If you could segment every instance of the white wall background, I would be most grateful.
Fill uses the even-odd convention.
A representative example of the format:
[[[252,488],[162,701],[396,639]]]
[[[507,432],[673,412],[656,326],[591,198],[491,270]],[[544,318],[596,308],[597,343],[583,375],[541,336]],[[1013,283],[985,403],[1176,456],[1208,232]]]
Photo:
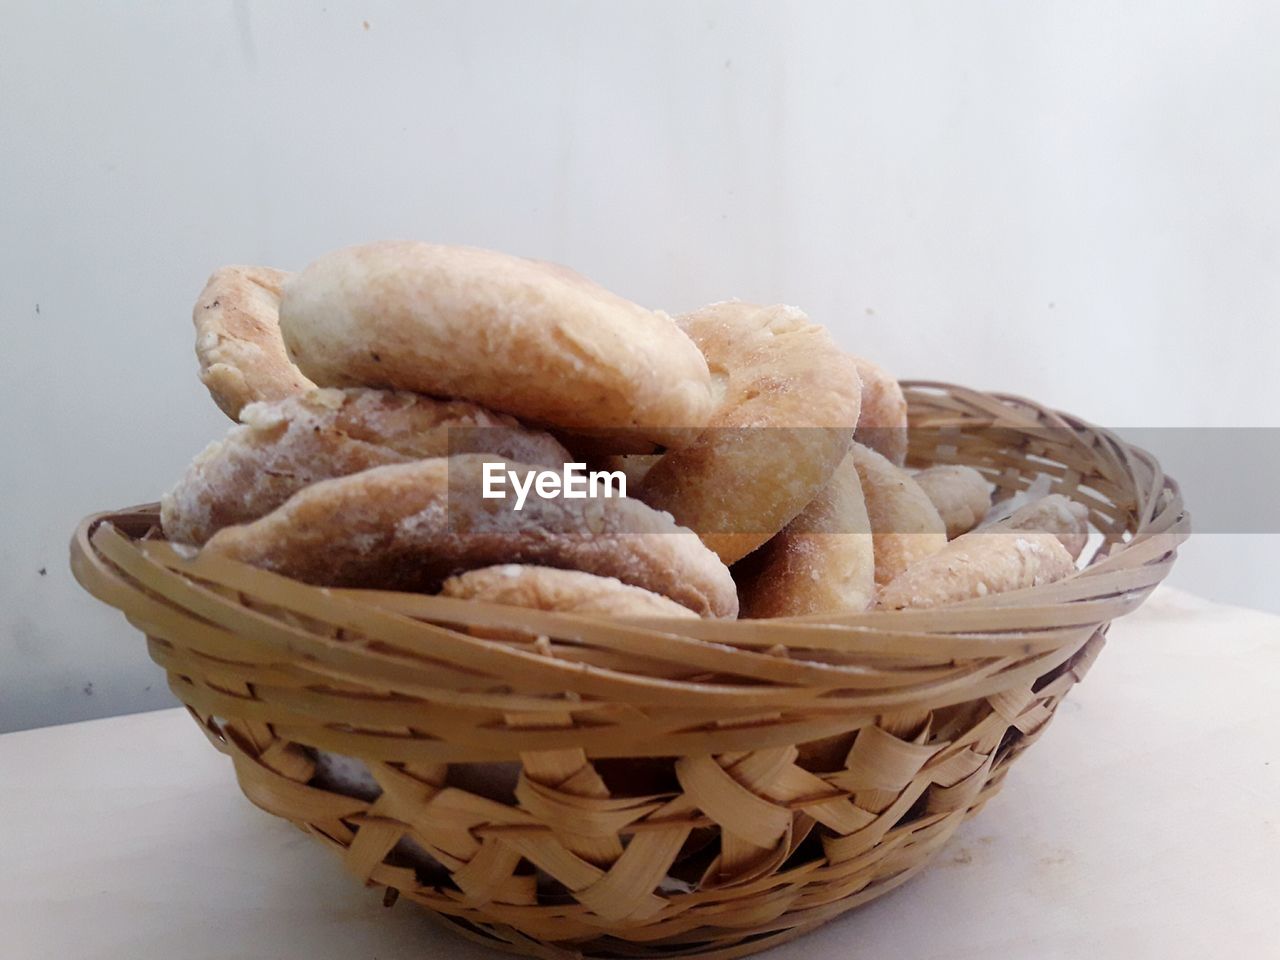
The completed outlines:
[[[136,632],[76,588],[66,568],[66,540],[82,514],[155,498],[226,424],[196,380],[188,312],[209,271],[230,261],[298,268],[326,249],[373,238],[410,237],[477,244],[563,261],[640,302],[675,310],[730,296],[797,303],[834,329],[840,341],[900,373],[1021,392],[1115,426],[1280,425],[1274,397],[1280,366],[1280,6],[1272,3],[408,3],[136,3],[5,3],[0,48],[0,731],[172,703]],[[1223,599],[1275,607],[1275,537],[1203,537],[1187,547],[1173,581]]]

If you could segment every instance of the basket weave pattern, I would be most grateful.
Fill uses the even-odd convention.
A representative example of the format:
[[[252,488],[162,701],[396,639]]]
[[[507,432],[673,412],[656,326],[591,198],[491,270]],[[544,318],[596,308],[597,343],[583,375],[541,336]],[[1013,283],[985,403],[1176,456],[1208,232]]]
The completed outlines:
[[[217,558],[189,557],[158,538],[154,505],[87,519],[71,545],[79,582],[145,632],[151,655],[215,747],[230,757],[247,798],[334,848],[354,875],[448,917],[463,933],[494,946],[540,956],[740,956],[789,939],[906,881],[998,790],[1011,762],[1039,737],[1063,697],[1089,669],[1112,619],[1134,609],[1167,572],[1189,525],[1177,489],[1149,455],[1094,427],[1023,400],[933,383],[910,384],[912,463],[967,462],[1008,492],[1048,473],[1057,491],[1086,504],[1105,541],[1085,570],[1063,582],[938,609],[779,621],[597,620],[431,596],[317,588]],[[382,790],[375,800],[357,799],[314,785],[317,749],[363,759]],[[514,791],[498,796],[470,792],[459,772],[503,762],[520,764]],[[430,856],[430,869],[403,854],[405,838]]]

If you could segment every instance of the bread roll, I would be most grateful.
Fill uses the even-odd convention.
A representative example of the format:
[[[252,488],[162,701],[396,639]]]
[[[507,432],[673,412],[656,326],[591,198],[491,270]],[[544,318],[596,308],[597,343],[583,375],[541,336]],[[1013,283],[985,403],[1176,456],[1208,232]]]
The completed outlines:
[[[851,458],[847,456],[826,486],[793,522],[743,563],[753,568],[739,577],[740,610],[743,617],[760,618],[855,612],[868,608],[875,594],[873,540],[858,474]]]
[[[918,472],[913,476],[938,511],[944,522],[948,539],[952,539],[977,527],[989,509],[992,486],[976,469],[955,463],[935,466]]]
[[[232,420],[238,419],[243,408],[252,402],[280,400],[315,387],[288,358],[280,332],[279,311],[283,285],[291,274],[270,267],[228,266],[217,270],[208,280],[192,311],[196,335],[196,352],[200,367],[200,378],[216,403]]]
[[[864,358],[855,355],[854,359],[861,384],[861,410],[854,436],[855,441],[878,452],[895,465],[902,466],[905,462],[908,444],[908,406],[898,381],[880,366]]]
[[[1070,500],[1061,494],[1052,494],[1018,508],[1003,525],[1010,529],[1051,533],[1058,538],[1073,560],[1078,559],[1088,539],[1088,509],[1083,504]]]
[[[565,463],[569,454],[545,432],[524,427],[512,418],[463,401],[443,401],[408,393],[364,389],[340,390],[314,388],[278,401],[252,403],[241,411],[243,425],[232,429],[224,439],[208,446],[193,462],[180,482],[161,499],[161,522],[168,540],[200,545],[221,528],[258,519],[285,502],[293,494],[315,482],[356,473],[371,467],[448,455],[452,452],[489,452],[521,462],[557,468]]]
[[[680,318],[680,324],[704,354],[723,392],[707,429],[686,447],[668,453],[648,470],[637,496],[695,531],[728,564],[744,557],[789,524],[827,483],[847,451],[860,408],[860,386],[853,359],[839,350],[827,332],[792,306],[761,306],[735,301],[710,305]]]
[[[1053,534],[986,527],[960,536],[935,553],[911,565],[880,592],[879,605],[885,609],[930,608],[974,598],[1038,586],[1062,579],[1076,570],[1072,558]]]
[[[462,599],[472,599],[531,609],[581,614],[626,617],[696,617],[691,610],[657,593],[623,583],[617,579],[578,571],[531,565],[503,564],[466,572],[450,578],[442,586],[441,595]]]
[[[877,586],[886,585],[915,562],[941,549],[946,543],[945,525],[929,498],[911,476],[875,451],[855,443],[849,454],[858,474],[873,534],[875,561],[875,579]]]
[[[289,354],[307,376],[323,386],[365,386],[408,390],[440,397],[463,399],[531,421],[571,429],[635,430],[658,442],[674,444],[708,421],[714,402],[706,361],[669,316],[633,304],[564,267],[480,249],[391,240],[343,249],[320,258],[286,284],[280,308],[280,326]]]
[[[334,586],[433,592],[446,577],[466,570],[509,562],[556,566],[610,577],[666,596],[702,615],[733,617],[737,612],[736,588],[727,569],[691,532],[676,525],[670,518],[631,498],[547,499],[530,496],[518,512],[508,499],[482,499],[484,463],[496,460],[490,455],[470,454],[380,467],[310,485],[271,513],[252,523],[224,528],[207,541],[203,551],[259,566],[309,583]],[[524,475],[537,468],[501,460],[501,466]]]

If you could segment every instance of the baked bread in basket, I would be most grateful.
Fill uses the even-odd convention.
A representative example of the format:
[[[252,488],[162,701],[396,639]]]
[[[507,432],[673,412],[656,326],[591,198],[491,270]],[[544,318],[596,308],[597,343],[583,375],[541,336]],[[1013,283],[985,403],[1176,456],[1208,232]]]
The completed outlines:
[[[1167,573],[1189,526],[1177,487],[1149,454],[1090,424],[1019,398],[936,383],[898,383],[873,364],[847,355],[798,309],[727,302],[679,319],[629,303],[561,267],[477,251],[396,242],[336,252],[296,276],[245,269],[223,274],[225,284],[270,275],[273,289],[220,302],[215,326],[195,306],[202,353],[221,365],[206,385],[243,422],[201,456],[163,502],[87,517],[72,540],[72,568],[86,590],[125,613],[212,745],[229,756],[246,797],[332,848],[356,877],[434,910],[466,935],[497,947],[543,957],[742,956],[793,937],[908,880],[992,794],[1102,648],[1110,621],[1133,610]],[[602,478],[625,475],[631,489],[575,498],[545,477],[572,457]],[[489,497],[500,473],[526,495]],[[235,349],[217,349],[218,330],[237,330]]]

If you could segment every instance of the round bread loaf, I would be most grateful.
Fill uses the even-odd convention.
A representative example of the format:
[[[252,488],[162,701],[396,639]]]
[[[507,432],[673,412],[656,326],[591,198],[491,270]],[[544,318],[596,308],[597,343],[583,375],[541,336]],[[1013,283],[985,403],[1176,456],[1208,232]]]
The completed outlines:
[[[250,404],[241,411],[242,424],[199,454],[178,484],[161,499],[161,522],[167,540],[200,545],[222,527],[253,521],[279,506],[299,490],[315,482],[356,473],[372,467],[465,452],[492,453],[519,462],[559,468],[570,456],[548,433],[521,426],[516,420],[464,401],[442,401],[410,393],[362,389],[313,389],[281,400]]]
[[[676,525],[671,517],[631,498],[544,499],[531,494],[518,511],[509,499],[484,499],[484,463],[498,462],[501,468],[525,475],[537,469],[479,453],[378,467],[307,486],[274,511],[251,523],[223,528],[206,543],[204,551],[242,561],[313,584],[432,592],[449,576],[471,569],[507,562],[555,566],[608,576],[666,596],[701,615],[731,617],[737,614],[736,588],[727,569],[691,532]]]
[[[646,474],[637,495],[656,508],[670,512],[677,522],[696,531],[727,564],[749,554],[793,520],[826,484],[848,450],[860,407],[860,385],[853,359],[838,348],[826,331],[792,306],[762,306],[732,301],[714,304],[680,318],[681,326],[704,353],[721,390],[721,400],[707,427],[690,445],[667,453]]]
[[[571,429],[634,430],[655,441],[672,444],[707,422],[714,404],[706,362],[669,316],[637,306],[564,267],[479,249],[404,241],[388,241],[343,249],[318,259],[286,285],[280,311],[281,329],[289,354],[307,376],[323,386],[366,386],[404,389],[441,397],[465,399],[536,422]]]

